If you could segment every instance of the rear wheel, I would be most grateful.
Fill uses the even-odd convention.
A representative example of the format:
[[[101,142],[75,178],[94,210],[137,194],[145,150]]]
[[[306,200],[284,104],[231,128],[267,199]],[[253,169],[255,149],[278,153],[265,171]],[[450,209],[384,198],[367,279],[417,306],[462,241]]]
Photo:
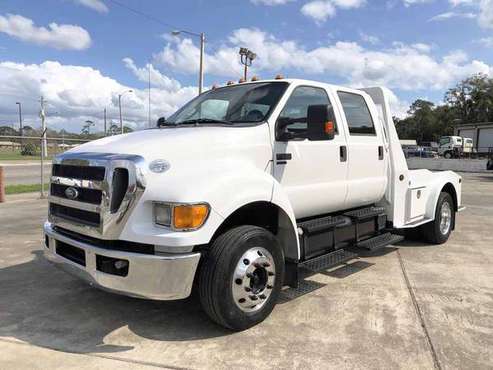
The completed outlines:
[[[423,225],[423,235],[426,241],[436,244],[442,244],[447,241],[451,233],[453,226],[455,223],[455,213],[453,200],[450,194],[446,192],[442,192],[439,197],[436,208],[434,221]]]
[[[230,230],[219,236],[213,243],[199,273],[199,287],[201,304],[212,320],[225,327],[235,330],[243,330],[262,322],[271,312],[275,305],[282,286],[284,270],[284,260],[282,250],[277,239],[272,233],[262,228],[254,226],[241,226]]]
[[[451,159],[452,157],[452,153],[449,151],[448,151],[444,153],[444,157],[447,159]]]

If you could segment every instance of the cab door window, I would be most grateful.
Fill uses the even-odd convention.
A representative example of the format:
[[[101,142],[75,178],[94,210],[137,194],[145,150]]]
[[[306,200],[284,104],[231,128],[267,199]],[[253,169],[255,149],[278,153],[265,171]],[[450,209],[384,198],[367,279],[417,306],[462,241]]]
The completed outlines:
[[[325,89],[307,86],[301,86],[294,89],[278,118],[277,123],[278,127],[284,126],[286,128],[283,130],[291,134],[292,140],[303,140],[308,138],[307,125],[307,117],[308,107],[311,105],[328,105],[332,112],[332,106]],[[337,134],[337,126],[336,124],[335,129]],[[333,119],[335,125],[335,116]]]
[[[350,135],[376,135],[373,120],[368,107],[363,96],[358,94],[339,91],[338,95],[342,105],[347,122]]]

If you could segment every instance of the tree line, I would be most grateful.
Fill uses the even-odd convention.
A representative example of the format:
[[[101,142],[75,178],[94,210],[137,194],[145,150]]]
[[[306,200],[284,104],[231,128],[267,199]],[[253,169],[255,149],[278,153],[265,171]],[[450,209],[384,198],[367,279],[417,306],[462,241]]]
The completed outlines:
[[[455,87],[451,88],[445,93],[443,105],[436,105],[432,102],[422,99],[418,99],[412,104],[407,112],[408,116],[404,119],[394,118],[398,134],[401,139],[414,139],[420,142],[438,141],[441,136],[453,135],[455,126],[464,123],[472,123],[489,122],[493,121],[493,79],[484,74],[476,74],[459,82]]]

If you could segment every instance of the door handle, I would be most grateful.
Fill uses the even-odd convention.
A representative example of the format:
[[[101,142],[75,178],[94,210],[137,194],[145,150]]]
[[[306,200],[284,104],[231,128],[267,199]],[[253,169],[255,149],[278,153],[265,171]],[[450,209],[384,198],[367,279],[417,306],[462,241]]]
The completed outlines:
[[[292,154],[290,153],[276,153],[276,164],[281,165],[287,164],[287,161],[292,159]]]
[[[378,158],[379,160],[383,160],[384,156],[384,153],[383,146],[379,146],[378,149]]]
[[[340,146],[340,161],[342,162],[346,162],[347,160],[347,147],[345,146]]]

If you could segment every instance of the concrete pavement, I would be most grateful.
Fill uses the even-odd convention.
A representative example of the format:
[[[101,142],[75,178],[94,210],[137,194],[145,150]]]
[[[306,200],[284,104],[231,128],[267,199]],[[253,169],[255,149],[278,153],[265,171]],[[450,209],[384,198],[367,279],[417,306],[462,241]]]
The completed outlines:
[[[158,302],[133,299],[97,290],[53,267],[43,259],[41,226],[46,214],[46,201],[22,198],[0,205],[0,368],[93,368],[115,366],[127,368],[249,368],[298,368],[309,369],[332,368],[453,368],[481,369],[493,368],[493,241],[493,175],[465,175],[463,200],[468,209],[458,216],[457,229],[447,244],[436,246],[406,241],[395,248],[390,247],[376,255],[364,257],[337,268],[310,277],[305,285],[309,293],[294,299],[286,294],[267,321],[242,333],[232,333],[209,322],[195,298],[173,302]]]

